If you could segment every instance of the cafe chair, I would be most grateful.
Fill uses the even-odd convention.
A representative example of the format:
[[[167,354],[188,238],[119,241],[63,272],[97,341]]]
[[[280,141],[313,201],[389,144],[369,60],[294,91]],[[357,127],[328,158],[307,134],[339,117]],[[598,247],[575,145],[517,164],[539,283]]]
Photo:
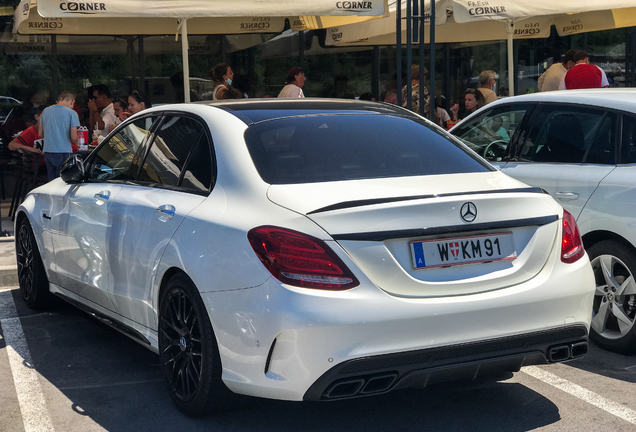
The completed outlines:
[[[17,208],[22,202],[26,196],[26,194],[38,185],[38,176],[42,155],[38,153],[28,152],[23,153],[18,153],[15,160],[17,161],[18,165],[15,185],[9,212],[9,216],[13,222],[14,221]]]

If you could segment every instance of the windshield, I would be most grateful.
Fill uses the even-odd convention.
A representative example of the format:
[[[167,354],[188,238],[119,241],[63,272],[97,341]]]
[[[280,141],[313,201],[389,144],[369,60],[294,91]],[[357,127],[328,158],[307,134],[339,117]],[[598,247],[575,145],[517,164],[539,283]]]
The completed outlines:
[[[485,172],[491,169],[487,164],[464,148],[424,122],[400,117],[374,114],[340,114],[290,117],[257,123],[249,127],[245,133],[245,140],[254,163],[262,179],[269,184],[293,184],[376,178],[416,176],[476,172]]]

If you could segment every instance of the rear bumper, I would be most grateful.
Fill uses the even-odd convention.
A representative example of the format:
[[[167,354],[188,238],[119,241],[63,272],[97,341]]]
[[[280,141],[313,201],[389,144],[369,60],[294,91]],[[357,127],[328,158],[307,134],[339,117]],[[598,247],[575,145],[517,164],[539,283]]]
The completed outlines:
[[[571,326],[566,328],[544,331],[485,341],[362,358],[346,361],[334,367],[321,376],[305,393],[303,400],[328,400],[349,398],[383,393],[396,389],[411,387],[422,388],[430,384],[460,379],[474,379],[478,377],[503,372],[518,372],[522,366],[551,363],[582,357],[588,352],[588,332],[585,326]]]
[[[334,292],[286,287],[272,277],[262,285],[250,289],[202,293],[218,342],[223,368],[223,381],[233,392],[254,396],[288,400],[319,399],[339,397],[331,388],[342,379],[364,380],[363,386],[378,374],[392,374],[394,380],[375,381],[376,392],[441,380],[443,376],[481,375],[491,371],[513,371],[522,366],[549,362],[551,348],[587,341],[595,284],[589,261],[586,257],[571,265],[549,263],[541,273],[525,283],[507,288],[473,295],[426,299],[399,298],[387,294],[362,277],[360,286],[348,291]],[[573,350],[556,350],[557,360],[566,360],[562,355]],[[360,388],[341,397],[360,396]]]

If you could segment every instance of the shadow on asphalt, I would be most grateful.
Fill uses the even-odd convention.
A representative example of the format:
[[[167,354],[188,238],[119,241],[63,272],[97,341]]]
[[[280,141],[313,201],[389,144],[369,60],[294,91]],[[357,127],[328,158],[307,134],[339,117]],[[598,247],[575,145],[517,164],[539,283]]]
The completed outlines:
[[[164,387],[156,355],[117,332],[69,305],[56,305],[55,310],[34,313],[25,307],[14,290],[15,300],[34,363],[39,373],[68,399],[60,398],[46,404],[54,417],[70,419],[85,415],[108,431],[248,431],[294,431],[347,431],[418,431],[429,430],[452,431],[530,431],[561,420],[557,406],[537,392],[514,382],[479,381],[464,383],[446,383],[423,389],[409,389],[367,398],[330,402],[287,402],[253,398],[245,407],[223,414],[195,419],[184,416],[174,407]]]
[[[590,351],[582,358],[567,363],[567,365],[576,368],[598,375],[600,375],[614,379],[632,383],[636,383],[636,354],[624,355],[607,351],[590,341]]]

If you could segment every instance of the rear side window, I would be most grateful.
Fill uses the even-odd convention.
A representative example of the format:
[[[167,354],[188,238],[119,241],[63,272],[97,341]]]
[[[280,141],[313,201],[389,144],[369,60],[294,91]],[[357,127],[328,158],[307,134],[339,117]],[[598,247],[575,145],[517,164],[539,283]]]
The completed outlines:
[[[204,126],[198,121],[188,117],[172,116],[166,118],[162,124],[155,130],[155,138],[147,155],[138,180],[157,185],[172,187],[182,186],[199,191],[208,190],[211,182],[211,164],[209,144]],[[182,174],[186,177],[187,181],[181,182]],[[188,169],[184,169],[188,163]],[[193,157],[198,158],[195,162]]]
[[[213,169],[210,144],[206,134],[202,134],[193,150],[186,166],[183,171],[180,186],[193,191],[203,192],[211,190],[214,176]]]
[[[374,178],[415,176],[489,171],[488,166],[461,146],[424,123],[405,118],[370,114],[360,114],[303,116],[261,122],[251,126],[245,131],[245,140],[254,163],[262,179],[269,184],[293,184]]]
[[[532,119],[532,127],[518,155],[521,161],[525,160],[538,162],[610,164],[614,163],[614,150],[616,123],[616,115],[600,110],[564,105],[566,106],[547,106],[542,109],[541,113]]]
[[[626,164],[636,164],[636,117],[634,117],[623,115],[623,130],[621,143],[621,163]]]

